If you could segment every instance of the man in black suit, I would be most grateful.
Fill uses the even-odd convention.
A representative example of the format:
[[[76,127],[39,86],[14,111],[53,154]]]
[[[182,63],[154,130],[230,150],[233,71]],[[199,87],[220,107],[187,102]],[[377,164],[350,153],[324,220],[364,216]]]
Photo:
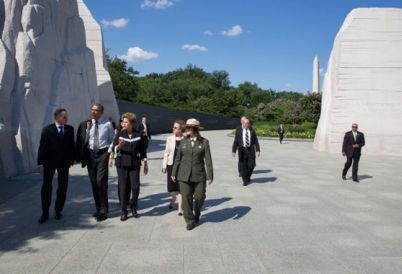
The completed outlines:
[[[47,221],[49,217],[49,210],[52,198],[52,183],[55,172],[57,170],[58,183],[57,194],[55,205],[55,219],[59,221],[62,217],[61,213],[64,207],[67,191],[69,172],[69,168],[74,164],[75,154],[74,129],[72,126],[66,124],[68,119],[68,115],[65,109],[59,108],[54,113],[55,122],[43,128],[41,135],[37,161],[38,167],[38,172],[43,175],[43,182],[41,190],[41,194],[42,214],[38,221],[41,224]]]
[[[232,148],[232,155],[234,158],[236,154],[236,150],[238,150],[239,156],[239,164],[241,168],[240,172],[243,180],[243,185],[246,186],[250,183],[250,178],[254,169],[256,165],[256,154],[259,158],[260,154],[260,149],[258,139],[255,131],[250,128],[250,123],[248,119],[244,119],[243,126],[242,130],[238,130],[236,133]]]
[[[146,117],[144,117],[143,116],[142,121],[138,126],[137,130],[142,133],[143,133],[144,136],[146,141],[145,144],[147,150],[148,146],[149,140],[151,140],[151,134],[148,123],[147,122]]]
[[[344,137],[342,149],[342,155],[347,156],[347,160],[345,164],[344,168],[342,172],[342,179],[346,181],[346,176],[347,172],[352,164],[353,159],[352,177],[354,182],[359,183],[358,177],[357,172],[358,174],[358,166],[361,155],[361,148],[365,145],[365,141],[364,134],[358,131],[357,132],[358,126],[355,122],[352,126],[352,131],[346,132]]]
[[[100,104],[96,104],[92,106],[91,113],[92,119],[84,121],[80,124],[77,130],[77,137],[76,141],[77,153],[77,161],[81,162],[83,169],[86,165],[91,183],[96,209],[92,216],[99,222],[106,220],[108,213],[108,179],[109,155],[112,151],[111,146],[115,135],[113,127],[110,121],[109,121],[100,117],[104,114],[104,107]]]
[[[283,124],[279,124],[281,125],[278,127],[278,134],[280,139],[278,140],[280,140],[280,144],[282,144],[282,142],[284,135],[285,131],[283,127]]]

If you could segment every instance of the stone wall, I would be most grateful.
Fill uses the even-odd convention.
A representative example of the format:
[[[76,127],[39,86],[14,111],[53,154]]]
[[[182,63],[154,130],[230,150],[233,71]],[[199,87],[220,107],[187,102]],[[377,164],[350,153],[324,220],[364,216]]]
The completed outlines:
[[[352,123],[358,123],[360,130],[365,133],[366,145],[363,149],[363,154],[402,155],[402,93],[402,9],[392,8],[361,8],[352,10],[345,20],[335,39],[322,89],[322,106],[321,115],[314,142],[314,149],[341,154],[343,139],[345,132],[351,130]]]
[[[89,12],[81,0],[27,0],[23,1],[7,0],[0,0],[0,141],[0,177],[7,177],[22,173],[30,172],[36,169],[36,159],[41,130],[45,125],[54,122],[53,115],[54,110],[60,107],[67,109],[69,116],[69,123],[75,127],[83,120],[89,117],[91,105],[97,102],[106,104],[106,115],[117,117],[118,113],[110,78],[104,77],[97,80],[97,75],[101,70],[103,77],[107,74],[105,66],[102,34],[99,27],[91,17]],[[93,26],[91,38],[98,44],[87,45],[86,36],[89,31],[88,25]]]

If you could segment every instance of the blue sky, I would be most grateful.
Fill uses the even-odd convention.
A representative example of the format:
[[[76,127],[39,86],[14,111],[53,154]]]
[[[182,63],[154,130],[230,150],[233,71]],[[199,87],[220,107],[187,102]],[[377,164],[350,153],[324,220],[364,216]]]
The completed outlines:
[[[123,59],[143,76],[152,73],[165,73],[192,64],[208,72],[215,70],[224,70],[228,72],[231,85],[236,87],[246,81],[257,84],[262,89],[294,91],[304,93],[312,89],[312,73],[314,56],[318,56],[323,76],[324,75],[335,37],[348,13],[354,8],[365,7],[391,7],[402,8],[402,0],[186,0],[83,0],[96,20],[102,27],[105,45],[112,57],[116,55]]]

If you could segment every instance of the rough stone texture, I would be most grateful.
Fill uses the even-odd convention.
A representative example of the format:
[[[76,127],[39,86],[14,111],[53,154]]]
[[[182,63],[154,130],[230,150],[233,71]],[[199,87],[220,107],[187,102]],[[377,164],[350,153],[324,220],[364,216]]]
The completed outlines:
[[[118,111],[111,84],[106,83],[111,80],[103,77],[102,85],[98,88],[97,72],[103,67],[103,75],[107,73],[104,67],[105,62],[97,62],[95,67],[95,60],[104,59],[104,50],[96,50],[96,58],[91,47],[86,45],[86,27],[89,23],[90,14],[82,1],[72,0],[61,0],[57,1],[41,0],[16,1],[12,0],[0,0],[0,141],[0,177],[7,177],[22,173],[33,171],[36,167],[36,159],[41,130],[43,126],[53,121],[53,113],[55,109],[61,107],[66,108],[69,114],[69,123],[75,127],[83,120],[87,118],[92,104],[97,102],[106,103],[106,115],[117,117]],[[102,36],[99,27],[94,29],[95,22],[92,18],[92,24],[91,40],[97,41],[99,47],[103,47]],[[82,18],[80,11],[84,10]]]
[[[321,115],[314,142],[314,150],[341,153],[344,132],[351,130],[351,124],[355,122],[359,124],[359,130],[365,133],[366,145],[363,149],[364,154],[402,155],[402,129],[399,125],[402,121],[402,9],[392,8],[361,8],[353,10],[347,17],[335,39],[322,89],[322,106]]]

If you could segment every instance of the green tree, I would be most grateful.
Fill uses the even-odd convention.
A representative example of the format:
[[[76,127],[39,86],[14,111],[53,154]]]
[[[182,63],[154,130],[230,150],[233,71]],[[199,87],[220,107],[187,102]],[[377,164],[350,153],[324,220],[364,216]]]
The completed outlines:
[[[301,116],[301,120],[315,123],[318,123],[320,117],[321,111],[321,105],[322,95],[319,93],[309,93],[300,98],[299,103],[300,106],[302,110]]]
[[[107,61],[109,73],[111,77],[112,82],[115,95],[117,99],[132,101],[136,96],[139,90],[139,87],[136,76],[140,73],[131,67],[127,67],[126,61],[122,60],[116,56],[112,59],[110,59],[110,55],[106,54]]]

